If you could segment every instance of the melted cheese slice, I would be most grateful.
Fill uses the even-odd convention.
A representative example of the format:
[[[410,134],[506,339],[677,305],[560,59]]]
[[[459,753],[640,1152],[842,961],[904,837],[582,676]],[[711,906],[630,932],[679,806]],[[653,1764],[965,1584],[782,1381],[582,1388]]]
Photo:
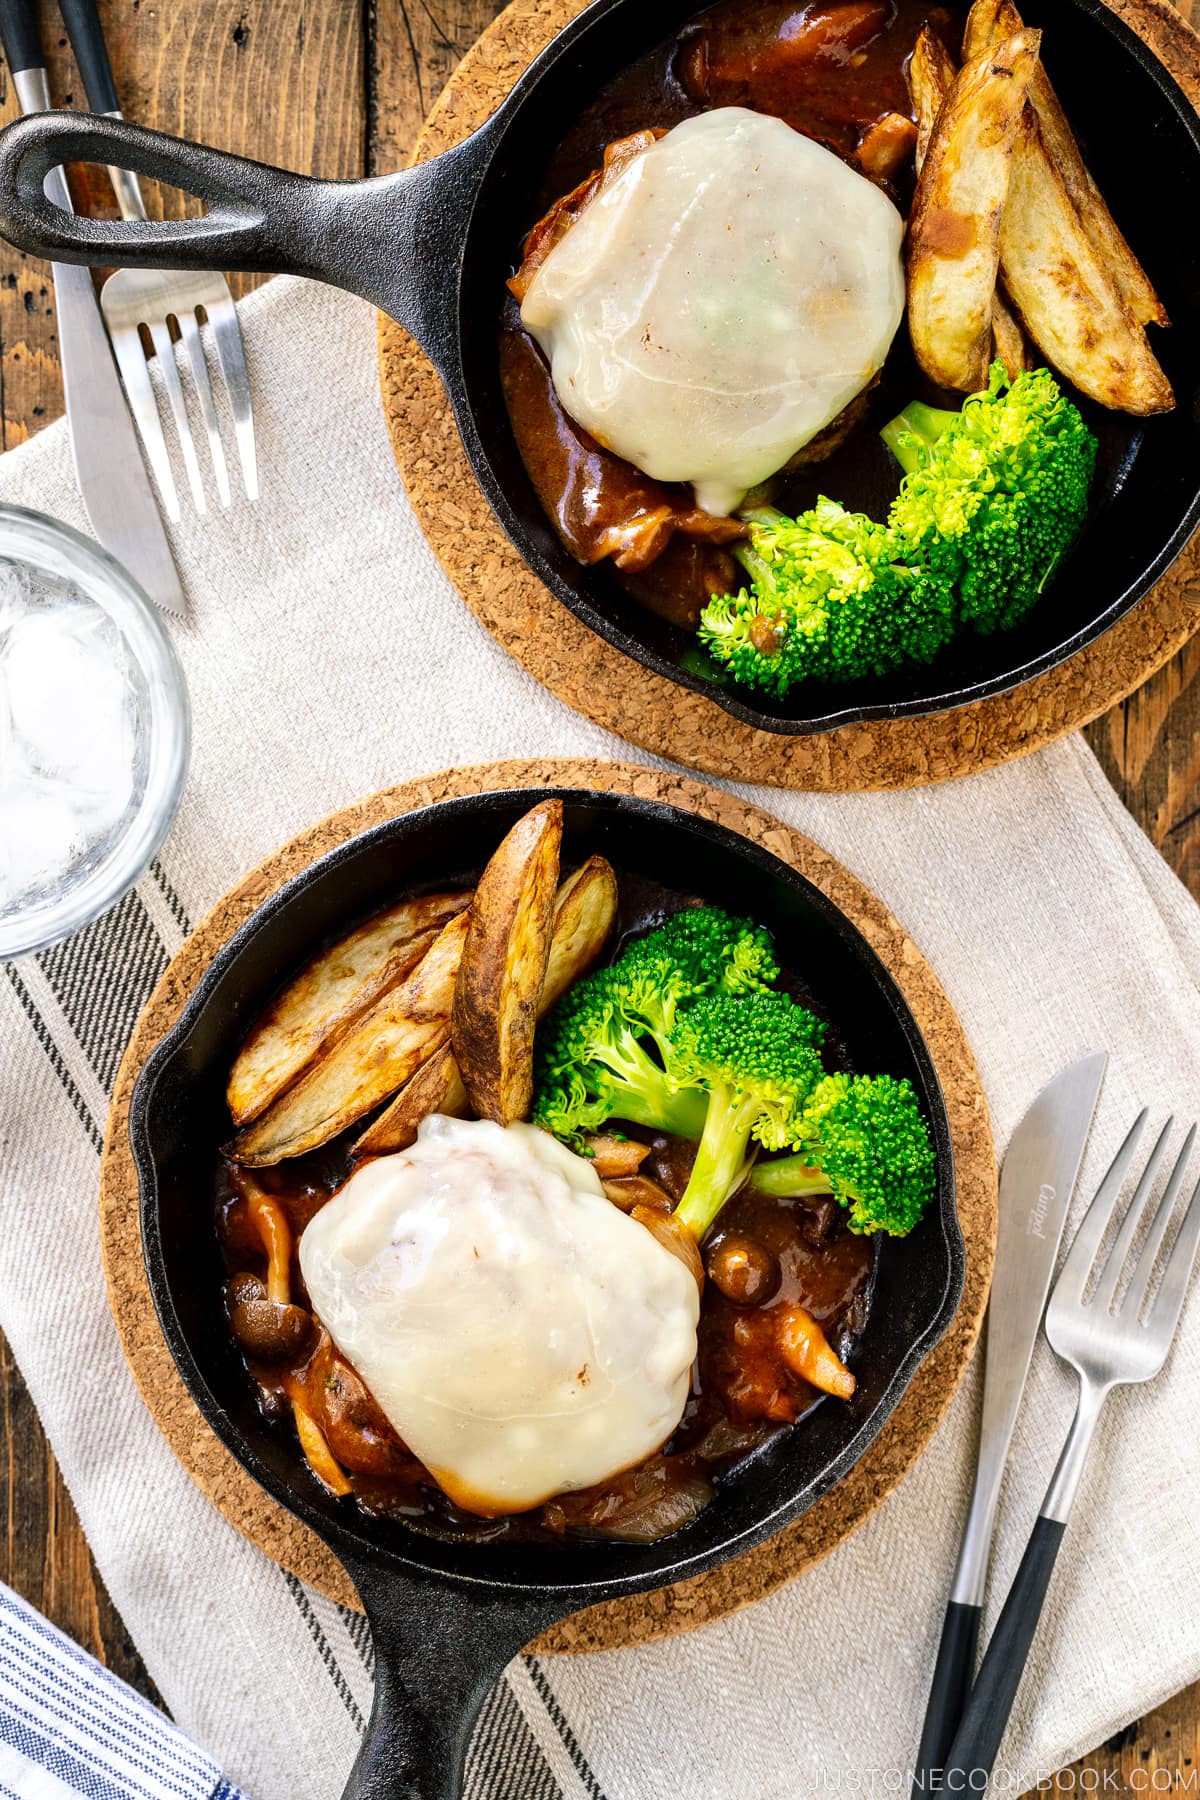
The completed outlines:
[[[339,1349],[363,1378],[396,1431],[456,1503],[485,1516],[524,1510],[559,1492],[589,1486],[639,1461],[660,1447],[678,1424],[688,1392],[699,1310],[697,1284],[688,1270],[645,1229],[608,1201],[592,1166],[536,1127],[432,1117],[424,1120],[413,1148],[366,1164],[313,1218],[300,1239],[300,1265],[315,1310]]]
[[[827,150],[777,119],[740,108],[718,108],[678,125],[637,158],[592,200],[535,274],[520,313],[550,363],[555,389],[569,415],[608,448],[658,480],[693,483],[697,504],[714,514],[733,511],[749,488],[780,468],[869,384],[883,363],[904,312],[901,215],[881,190]]]

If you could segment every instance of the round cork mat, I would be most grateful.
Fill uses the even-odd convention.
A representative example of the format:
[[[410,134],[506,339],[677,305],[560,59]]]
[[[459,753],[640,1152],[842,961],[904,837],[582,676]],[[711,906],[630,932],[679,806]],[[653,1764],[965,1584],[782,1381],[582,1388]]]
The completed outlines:
[[[997,1212],[996,1166],[988,1116],[974,1061],[956,1014],[928,964],[899,923],[870,891],[820,847],[755,806],[682,777],[632,765],[588,760],[512,761],[457,769],[387,789],[333,815],[278,849],[219,901],[173,959],[139,1018],[118,1073],[104,1144],[100,1189],[101,1242],[110,1302],[122,1346],[147,1406],[183,1466],[229,1521],[283,1567],[341,1603],[359,1604],[346,1572],[323,1543],[254,1482],[206,1424],[183,1384],[160,1330],[146,1278],[139,1225],[138,1183],[128,1140],[128,1110],[134,1084],[149,1053],[169,1030],[213,955],[276,889],[336,845],[392,817],[451,797],[503,789],[555,786],[634,794],[671,804],[722,823],[801,871],[857,925],[898,983],[924,1035],[944,1092],[955,1152],[959,1214],[967,1248],[967,1274],[961,1305],[944,1339],[928,1357],[879,1436],[844,1481],[778,1536],[718,1568],[675,1586],[604,1603],[550,1628],[534,1646],[549,1652],[619,1648],[676,1634],[745,1606],[812,1567],[866,1520],[910,1468],[932,1436],[968,1366],[983,1316],[994,1255]]]
[[[510,543],[475,482],[440,380],[413,340],[392,319],[380,314],[378,343],[383,406],[396,460],[419,521],[452,582],[484,627],[524,668],[572,708],[631,742],[685,766],[740,780],[752,769],[756,781],[785,787],[836,792],[897,789],[937,782],[1001,764],[1078,729],[1136,689],[1176,653],[1200,625],[1200,537],[1192,542],[1156,587],[1098,641],[1010,693],[931,717],[854,724],[812,737],[788,737],[752,728],[706,698],[642,667],[588,629],[541,584]],[[582,7],[582,0],[513,0],[465,55],[430,114],[412,157],[420,162],[457,144],[491,115],[527,65]],[[1144,39],[1200,111],[1200,39],[1167,0],[1113,0],[1113,10]]]

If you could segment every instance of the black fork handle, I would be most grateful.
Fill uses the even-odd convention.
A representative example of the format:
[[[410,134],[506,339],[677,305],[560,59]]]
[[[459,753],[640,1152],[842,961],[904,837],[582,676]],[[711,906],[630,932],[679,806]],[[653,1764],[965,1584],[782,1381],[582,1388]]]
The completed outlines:
[[[95,0],[59,0],[59,5],[90,108],[96,113],[109,114],[119,112],[119,103],[112,69]]]
[[[490,124],[445,154],[398,174],[364,180],[330,181],[304,176],[113,118],[58,112],[19,119],[0,132],[0,234],[25,252],[59,262],[135,267],[294,274],[331,283],[371,301],[408,329],[442,372],[455,349],[454,300],[466,229],[490,151]],[[47,200],[41,188],[49,170],[68,162],[111,164],[183,189],[208,203],[200,217],[157,221],[109,221],[68,214]]]
[[[986,1652],[942,1772],[945,1793],[982,1794],[992,1772],[1038,1626],[1065,1527],[1064,1521],[1039,1515]]]

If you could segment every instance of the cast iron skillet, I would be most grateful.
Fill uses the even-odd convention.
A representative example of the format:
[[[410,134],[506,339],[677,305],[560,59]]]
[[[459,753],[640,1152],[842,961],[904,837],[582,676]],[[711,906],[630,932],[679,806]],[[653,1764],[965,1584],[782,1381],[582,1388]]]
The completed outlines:
[[[551,591],[594,631],[644,666],[713,698],[737,718],[767,731],[805,735],[858,719],[927,715],[1010,689],[1097,638],[1142,596],[1181,550],[1200,514],[1200,238],[1190,227],[1200,183],[1200,124],[1182,92],[1138,37],[1097,0],[1030,0],[1026,20],[1045,29],[1046,62],[1102,188],[1166,303],[1175,328],[1151,335],[1178,395],[1175,413],[1144,422],[1087,408],[1102,443],[1093,520],[1047,596],[1016,631],[954,643],[932,666],[836,687],[805,685],[781,703],[724,688],[697,671],[695,638],[642,609],[601,566],[583,569],[555,537],[517,453],[501,392],[496,341],[503,286],[521,235],[541,209],[535,196],[551,150],[591,97],[612,76],[696,14],[695,0],[598,0],[554,38],[490,120],[462,145],[411,171],[366,181],[328,182],[295,175],[109,119],[61,112],[21,119],[0,136],[0,231],[23,250],[65,261],[298,273],[334,283],[372,301],[412,332],[442,376],[477,480],[516,548]],[[43,198],[43,175],[63,160],[118,164],[199,194],[212,208],[201,220],[119,224],[66,215]],[[874,473],[834,491],[851,505],[876,506],[895,488],[896,472],[880,448]]]
[[[468,1542],[363,1512],[328,1495],[310,1474],[290,1433],[265,1422],[230,1338],[221,1303],[222,1271],[214,1222],[214,1172],[229,1126],[223,1095],[230,1062],[249,1024],[280,985],[325,942],[402,895],[472,882],[506,830],[546,793],[520,789],[448,801],[387,822],[330,853],[271,897],[214,958],[177,1023],[147,1061],[132,1098],[130,1132],[140,1185],[143,1244],[152,1294],[169,1348],[191,1395],[220,1439],[261,1486],[323,1538],[352,1575],[370,1621],[376,1652],[376,1702],[346,1800],[458,1800],[467,1737],[484,1697],[506,1663],[542,1628],[590,1604],[695,1575],[777,1532],[845,1476],[877,1434],[958,1307],[965,1269],[948,1126],[939,1081],[914,1019],[895,984],[857,929],[801,875],[723,827],[661,804],[631,797],[564,790],[564,867],[602,851],[621,870],[751,912],[770,928],[861,1066],[910,1076],[932,1121],[940,1170],[937,1202],[912,1238],[880,1248],[872,1311],[854,1364],[860,1387],[849,1405],[822,1403],[794,1432],[782,1434],[729,1477],[697,1521],[654,1545],[568,1541],[559,1545]]]

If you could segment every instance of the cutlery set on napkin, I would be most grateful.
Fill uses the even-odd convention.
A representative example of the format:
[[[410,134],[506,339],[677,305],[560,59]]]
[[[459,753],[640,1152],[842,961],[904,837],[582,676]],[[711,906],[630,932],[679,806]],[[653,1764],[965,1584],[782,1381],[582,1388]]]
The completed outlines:
[[[1043,1089],[1014,1133],[1001,1173],[997,1252],[986,1322],[985,1384],[975,1482],[939,1648],[915,1770],[911,1800],[936,1792],[981,1792],[991,1775],[1049,1587],[1054,1565],[1103,1404],[1114,1386],[1145,1381],[1158,1374],[1168,1354],[1200,1243],[1200,1183],[1195,1187],[1164,1258],[1164,1250],[1197,1132],[1190,1126],[1160,1198],[1154,1185],[1174,1120],[1163,1125],[1126,1206],[1120,1206],[1124,1185],[1148,1113],[1137,1117],[1095,1194],[1051,1291],[1060,1242],[1108,1060],[1100,1053],[1074,1064]],[[1026,1548],[978,1672],[975,1665],[993,1531],[1005,1466],[1043,1313],[1046,1339],[1080,1379],[1077,1411]]]
[[[219,412],[198,315],[202,314],[210,329],[248,501],[257,498],[258,483],[249,381],[237,310],[224,277],[183,272],[118,270],[108,276],[98,298],[89,267],[54,263],[52,267],[67,419],[79,489],[93,533],[103,546],[134,575],[150,598],[168,613],[186,614],[185,598],[139,446],[139,437],[169,520],[179,522],[181,512],[171,459],[141,333],[149,335],[172,430],[197,513],[206,512],[205,486],[175,354],[172,321],[187,365],[220,503],[227,508],[233,500]],[[51,104],[35,0],[0,0],[0,35],[22,113],[48,112]],[[62,0],[61,9],[91,109],[99,114],[122,116],[95,0]],[[135,175],[113,168],[110,172],[122,218],[147,217]],[[46,197],[64,210],[73,210],[65,176],[60,168],[47,177]]]

